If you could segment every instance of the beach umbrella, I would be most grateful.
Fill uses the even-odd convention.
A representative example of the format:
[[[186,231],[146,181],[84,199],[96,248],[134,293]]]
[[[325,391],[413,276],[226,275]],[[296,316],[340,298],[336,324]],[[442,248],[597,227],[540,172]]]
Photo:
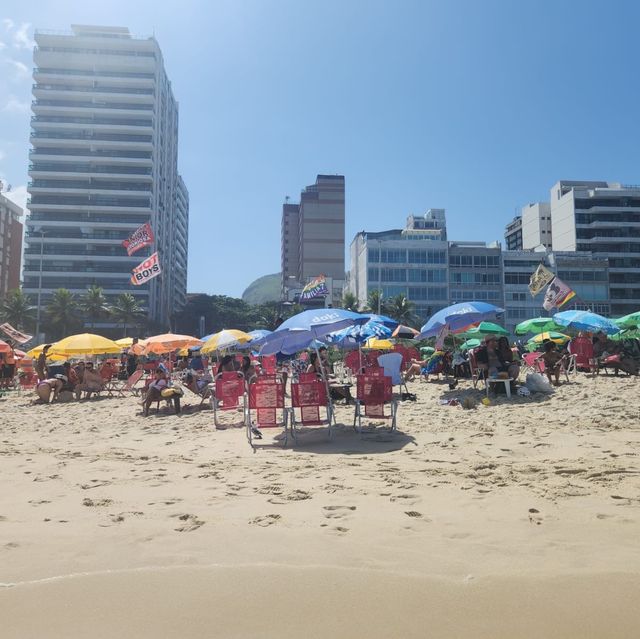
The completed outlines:
[[[444,326],[448,326],[450,331],[460,330],[482,321],[495,319],[499,315],[504,313],[504,309],[488,303],[479,301],[471,301],[452,305],[441,310],[436,313],[423,325],[419,334],[416,339],[424,339],[430,337],[436,336]]]
[[[617,319],[613,320],[616,325],[621,329],[632,328],[640,327],[640,310],[629,314]]]
[[[265,329],[254,329],[256,330],[249,331],[247,334],[251,336],[252,340],[255,340],[260,339],[273,332]]]
[[[394,344],[389,340],[385,339],[372,338],[367,341],[363,347],[364,348],[372,350],[391,350],[394,348]]]
[[[510,333],[505,328],[495,323],[486,321],[482,321],[478,325],[467,330],[459,334],[459,337],[466,338],[479,338],[488,335],[506,336]]]
[[[116,342],[115,343],[124,348],[130,348],[133,344],[133,338],[129,337],[125,337],[114,341]]]
[[[123,348],[112,340],[99,335],[87,333],[69,336],[57,342],[52,346],[51,351],[56,355],[72,356],[77,355],[93,355],[113,353],[120,353]]]
[[[551,317],[538,317],[526,320],[520,323],[516,326],[514,331],[516,335],[524,335],[528,333],[532,333],[536,334],[544,332],[561,330],[562,326],[557,324]]]
[[[393,338],[402,339],[413,339],[419,332],[413,328],[400,324],[393,330],[391,335]]]
[[[368,321],[372,321],[377,324],[381,324],[386,327],[391,329],[395,329],[399,324],[399,322],[387,316],[371,313],[363,313],[362,315],[367,318]]]
[[[323,340],[330,344],[343,348],[357,348],[359,344],[366,342],[369,338],[385,338],[391,336],[391,329],[376,321],[370,320],[364,324],[351,326],[341,330],[327,334]]]
[[[559,325],[581,331],[596,332],[602,331],[611,335],[620,331],[620,329],[613,321],[598,314],[587,311],[572,310],[556,313],[553,317],[554,321]]]
[[[328,334],[351,326],[366,323],[368,318],[360,314],[342,309],[322,308],[304,311],[291,317],[284,322],[274,331],[252,344],[254,348],[260,348],[261,355],[267,355],[276,353],[293,354],[307,348],[314,339],[321,339]]]
[[[470,349],[479,347],[481,344],[481,340],[477,338],[471,338],[467,340],[460,346],[460,350],[465,351]]]
[[[420,348],[420,350],[421,354],[426,355],[430,355],[434,353],[435,352],[435,348],[430,346],[425,346]]]
[[[541,333],[529,339],[527,343],[537,344],[541,344],[547,341],[552,341],[557,344],[563,344],[571,339],[568,335],[561,333],[553,331]]]
[[[2,340],[0,340],[0,353],[8,353],[11,351],[11,347],[9,344]]]
[[[619,333],[612,336],[611,339],[615,341],[621,341],[627,339],[640,339],[640,327],[632,328],[624,330]]]
[[[223,329],[209,338],[201,348],[201,353],[206,354],[227,350],[252,341],[252,336],[245,332],[234,329]]]
[[[192,336],[169,333],[149,337],[145,340],[140,349],[133,348],[136,354],[146,354],[153,353],[158,354],[167,353],[187,347],[202,346],[202,341]],[[139,349],[140,353],[137,353]]]

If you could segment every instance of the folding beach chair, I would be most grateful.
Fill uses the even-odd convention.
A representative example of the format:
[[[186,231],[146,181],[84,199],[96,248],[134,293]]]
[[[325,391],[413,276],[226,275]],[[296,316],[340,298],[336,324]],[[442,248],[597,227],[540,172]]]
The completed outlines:
[[[291,384],[291,391],[290,428],[295,444],[297,441],[298,427],[317,426],[327,426],[329,440],[331,436],[331,425],[333,410],[331,402],[327,395],[326,385],[315,377],[315,374],[304,374],[309,376],[313,375],[313,379],[303,380]],[[326,411],[326,419],[322,418],[320,414],[321,407]]]
[[[568,349],[569,353],[574,356],[575,368],[580,370],[584,370],[594,375],[598,369],[598,364],[594,354],[592,341],[586,337],[575,337],[569,342]]]
[[[247,409],[247,399],[245,385],[245,380],[243,374],[239,372],[222,372],[216,376],[214,393],[210,396],[211,400],[211,404],[214,412],[214,423],[217,429],[226,427],[218,421],[218,412],[242,409],[242,421],[237,425],[242,425],[246,423]]]
[[[357,376],[357,391],[355,403],[354,427],[362,434],[362,410],[364,406],[364,416],[370,419],[391,419],[391,431],[396,430],[397,401],[393,398],[392,387],[392,381],[390,377],[366,374]],[[385,413],[385,404],[390,404],[390,415]]]
[[[541,355],[539,352],[530,352],[522,355],[522,359],[524,363],[523,371],[521,372],[525,373],[529,371],[534,372],[538,372],[542,373],[544,369],[541,365],[542,360],[540,359]]]
[[[138,394],[141,390],[140,388],[136,389],[136,384],[140,381],[144,374],[144,369],[138,369],[132,373],[127,380],[119,384],[115,381],[105,388],[109,396],[125,397],[126,393],[130,393],[134,395]]]
[[[284,387],[282,383],[277,381],[259,381],[249,386],[249,402],[246,417],[247,438],[255,452],[256,448],[253,439],[257,429],[274,428],[283,428],[283,446],[287,445],[287,412],[284,406]]]
[[[261,361],[261,367],[265,374],[276,374],[277,370],[277,361],[275,355],[270,355],[266,356],[262,356]]]

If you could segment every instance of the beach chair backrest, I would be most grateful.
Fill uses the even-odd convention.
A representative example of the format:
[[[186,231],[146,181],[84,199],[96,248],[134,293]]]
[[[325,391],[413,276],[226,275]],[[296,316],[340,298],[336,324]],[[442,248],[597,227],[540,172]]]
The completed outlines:
[[[255,410],[256,414],[255,426],[259,428],[281,427],[282,423],[278,421],[278,410],[284,412],[284,387],[282,383],[256,383],[249,386],[249,410]]]
[[[317,377],[316,373],[312,372],[310,373],[300,373],[298,376],[298,381],[301,383],[313,382],[318,381],[318,377]]]
[[[319,425],[324,423],[320,417],[320,408],[323,407],[327,408],[328,402],[326,388],[325,384],[316,379],[311,381],[302,381],[291,385],[291,398],[292,408],[299,409],[302,426]]]
[[[277,375],[274,373],[259,372],[261,373],[256,377],[256,383],[275,383],[277,380]]]
[[[593,345],[592,341],[586,337],[575,337],[569,342],[568,349],[569,353],[576,356],[576,366],[580,368],[584,368],[591,369],[591,361],[594,358]]]
[[[538,360],[540,353],[536,352],[532,352],[523,354],[522,358],[527,366],[534,369],[541,373],[544,371],[544,363],[542,359]]]
[[[344,365],[354,374],[358,373],[358,371],[360,364],[360,354],[357,350],[349,352],[344,359]]]
[[[137,382],[141,379],[144,374],[144,370],[140,369],[135,370],[127,380],[124,386],[123,390],[127,391],[131,391]]]
[[[392,398],[392,381],[390,377],[366,374],[357,376],[357,393],[356,397],[365,408],[365,416],[372,418],[387,418],[384,412],[385,403],[391,402]]]
[[[266,373],[273,374],[276,372],[277,362],[275,355],[269,355],[267,356],[263,356],[261,360],[262,367]]]
[[[230,410],[240,407],[240,398],[244,395],[245,389],[245,384],[244,377],[240,374],[236,372],[223,372],[218,375],[215,380],[215,397],[218,402],[217,408],[220,410]]]

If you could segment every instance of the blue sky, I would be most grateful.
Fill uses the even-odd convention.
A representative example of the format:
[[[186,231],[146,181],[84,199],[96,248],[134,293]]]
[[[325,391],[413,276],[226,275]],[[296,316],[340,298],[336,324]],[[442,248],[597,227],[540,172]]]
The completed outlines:
[[[637,80],[637,29],[640,7],[636,2],[399,1],[353,0],[309,2],[302,0],[155,1],[3,1],[0,11],[0,177],[13,185],[16,198],[24,196],[27,175],[33,28],[68,30],[70,23],[121,25],[140,35],[156,34],[180,108],[180,168],[190,193],[189,291],[239,295],[255,277],[280,270],[280,207],[287,195],[297,200],[302,187],[313,183],[317,173],[343,173],[346,177],[347,248],[356,231],[401,227],[407,215],[445,207],[450,239],[502,240],[504,227],[523,204],[548,198],[549,189],[557,179],[600,179],[640,184],[638,147],[640,90]]]

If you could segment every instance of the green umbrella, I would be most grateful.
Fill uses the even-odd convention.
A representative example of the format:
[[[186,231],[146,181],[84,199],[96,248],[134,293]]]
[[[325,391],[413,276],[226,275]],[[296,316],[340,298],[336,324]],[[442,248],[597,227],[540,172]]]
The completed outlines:
[[[620,318],[613,320],[616,325],[623,329],[640,327],[640,310],[629,314]]]
[[[473,338],[480,338],[486,335],[492,334],[490,335],[508,336],[509,332],[504,328],[494,323],[486,321],[482,321],[479,325],[455,336],[466,339]]]
[[[468,339],[461,345],[460,350],[465,351],[480,346],[481,342],[481,340],[476,338],[471,338],[469,339]]]
[[[539,317],[535,318],[529,319],[518,324],[515,328],[515,335],[523,335],[527,333],[534,333],[536,334],[545,332],[563,330],[561,329],[565,328],[555,323],[553,319],[548,317]]]
[[[426,355],[429,355],[434,353],[435,352],[435,348],[430,346],[420,347],[420,352]]]
[[[640,326],[635,328],[631,328],[620,332],[614,335],[610,336],[610,339],[616,341],[621,341],[627,339],[640,339]]]

